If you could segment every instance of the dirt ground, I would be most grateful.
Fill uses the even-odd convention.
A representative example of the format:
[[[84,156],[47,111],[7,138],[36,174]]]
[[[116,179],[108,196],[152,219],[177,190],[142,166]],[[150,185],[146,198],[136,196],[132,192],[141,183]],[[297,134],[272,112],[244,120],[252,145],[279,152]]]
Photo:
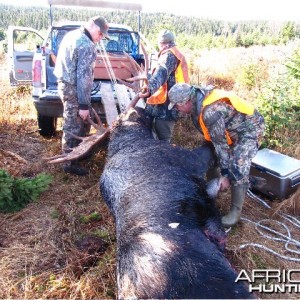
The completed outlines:
[[[0,298],[73,298],[90,299],[115,297],[115,246],[114,223],[99,193],[98,181],[105,162],[106,144],[98,147],[93,157],[83,163],[89,170],[88,177],[79,177],[63,173],[60,165],[49,165],[42,158],[60,153],[60,135],[51,139],[42,138],[38,133],[33,120],[19,130],[18,126],[7,131],[2,126],[0,135],[1,153],[1,163],[0,167],[19,177],[29,177],[45,171],[54,177],[49,189],[43,193],[38,202],[30,204],[20,212],[12,214],[0,214],[0,257],[1,263]],[[283,202],[266,201],[272,208],[266,208],[259,202],[247,197],[243,212],[243,220],[229,232],[226,255],[237,271],[259,269],[299,269],[299,263],[286,260],[282,257],[300,257],[285,249],[285,241],[273,241],[266,238],[267,235],[273,235],[261,229],[261,233],[255,228],[260,220],[265,220],[262,224],[282,233],[287,238],[287,234],[282,227],[274,223],[278,220],[284,221],[291,231],[292,239],[299,240],[299,228],[284,220],[276,211],[282,212],[286,210],[291,216],[297,214],[295,203],[299,201],[299,192]],[[262,293],[259,298],[297,298],[296,294]],[[222,212],[228,208],[229,198],[228,193],[223,193],[218,202]],[[250,246],[251,243],[260,244],[262,248]],[[271,249],[279,255],[272,254]]]
[[[65,174],[59,166],[47,164],[41,159],[59,152],[60,137],[47,140],[40,137],[37,132],[21,133],[2,133],[0,137],[2,158],[0,167],[17,176],[28,177],[44,172],[53,175],[53,180],[49,189],[42,194],[38,202],[32,203],[20,212],[12,214],[1,214],[0,220],[0,256],[1,261],[0,298],[87,298],[106,298],[114,294],[114,228],[113,221],[99,194],[98,182],[105,159],[105,149],[100,148],[93,158],[85,163],[91,173],[85,177],[79,177]],[[20,164],[9,155],[11,151],[24,159]],[[95,267],[101,264],[106,268]],[[93,273],[86,276],[86,272]]]

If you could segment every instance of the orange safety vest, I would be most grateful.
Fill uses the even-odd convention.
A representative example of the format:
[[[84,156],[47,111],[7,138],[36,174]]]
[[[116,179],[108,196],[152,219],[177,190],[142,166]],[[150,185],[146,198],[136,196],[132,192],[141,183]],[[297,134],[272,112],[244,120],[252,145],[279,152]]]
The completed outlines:
[[[189,76],[188,65],[184,56],[176,47],[171,47],[173,48],[166,49],[161,51],[159,55],[159,56],[167,52],[167,51],[171,51],[176,57],[179,61],[179,64],[175,71],[175,79],[176,83],[185,83],[189,82]],[[147,103],[152,105],[165,103],[165,102],[167,98],[167,82],[165,82],[156,92],[147,99]]]
[[[199,117],[199,123],[203,133],[204,137],[207,141],[211,141],[210,135],[208,130],[203,120],[203,111],[204,107],[217,101],[222,101],[226,102],[231,105],[238,111],[245,114],[250,115],[254,114],[254,108],[253,106],[237,96],[233,93],[231,92],[218,89],[214,89],[204,100],[202,105],[202,109],[200,114]],[[225,134],[228,145],[230,145],[233,143],[230,137],[228,132],[226,130]]]

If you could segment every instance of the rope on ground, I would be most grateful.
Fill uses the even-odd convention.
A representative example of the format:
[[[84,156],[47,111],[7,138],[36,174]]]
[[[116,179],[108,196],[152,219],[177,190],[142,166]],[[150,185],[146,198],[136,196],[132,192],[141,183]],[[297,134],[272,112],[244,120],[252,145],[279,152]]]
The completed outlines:
[[[277,256],[283,259],[290,261],[300,262],[300,259],[296,258],[294,258],[282,255],[271,249],[267,247],[260,244],[253,243],[249,243],[247,244],[242,245],[238,248],[240,249],[247,248],[245,247],[251,246],[255,247],[260,248]]]
[[[296,218],[287,214],[283,213],[279,214],[285,219],[290,222],[295,226],[299,228],[300,228],[300,221]]]
[[[268,219],[262,220],[258,222],[253,221],[242,217],[241,219],[250,223],[254,225],[256,230],[265,238],[275,241],[280,242],[285,242],[285,248],[289,254],[293,254],[300,255],[300,251],[290,248],[291,245],[299,249],[300,249],[300,242],[296,239],[292,238],[291,229],[284,223],[276,220]],[[285,260],[300,262],[300,258],[289,256],[283,255],[263,245],[256,243],[246,243],[239,246],[238,249],[243,249],[247,247],[256,247],[264,250],[268,252]],[[285,213],[276,213],[285,220],[289,222],[293,226],[300,228],[300,221],[295,217],[289,215]],[[251,198],[260,202],[264,207],[271,208],[267,203],[249,190],[248,190],[247,194]],[[277,230],[273,229],[269,226],[262,224],[264,222],[272,222],[278,225],[284,229],[286,233],[282,233]],[[265,233],[268,232],[269,234]]]
[[[271,208],[271,206],[267,204],[267,203],[252,192],[250,191],[252,190],[248,189],[247,194],[249,197],[258,201],[264,206],[268,208]]]

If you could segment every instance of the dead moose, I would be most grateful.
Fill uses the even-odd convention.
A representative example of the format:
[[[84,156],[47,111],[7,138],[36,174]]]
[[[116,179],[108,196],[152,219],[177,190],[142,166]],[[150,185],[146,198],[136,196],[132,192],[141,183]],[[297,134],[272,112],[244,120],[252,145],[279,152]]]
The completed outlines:
[[[120,115],[112,128],[104,130],[99,125],[97,134],[83,139],[81,144],[65,157],[51,157],[49,163],[57,163],[77,158],[89,151],[91,146],[110,135],[106,164],[100,179],[100,192],[115,218],[117,242],[117,281],[118,299],[147,299],[151,298],[196,299],[237,299],[255,298],[241,282],[236,283],[237,274],[223,254],[226,236],[221,225],[220,218],[214,204],[214,200],[209,197],[206,189],[207,185],[204,179],[207,169],[214,163],[211,148],[205,145],[192,151],[174,146],[168,143],[153,139],[150,123],[140,108],[132,108],[138,99],[136,96],[127,111]]]
[[[221,251],[225,237],[214,203],[207,195],[204,176],[213,158],[210,148],[205,146],[191,151],[160,141],[154,140],[146,116],[134,109],[130,109],[127,113],[120,116],[111,131],[106,164],[100,180],[100,189],[103,197],[115,218],[117,242],[117,282],[119,299],[145,299],[154,298],[158,299],[225,298],[254,298],[243,284],[235,282],[237,275]]]
[[[109,130],[98,124],[97,134],[82,138],[83,142],[67,156],[59,156],[48,159],[49,163],[57,163],[78,158],[86,154],[95,145],[110,135],[106,165],[100,179],[100,189],[103,197],[115,218],[117,242],[117,287],[119,299],[199,299],[204,298],[227,299],[254,298],[245,285],[235,281],[237,275],[222,252],[226,237],[213,201],[206,192],[205,173],[214,160],[210,147],[204,146],[191,151],[154,139],[147,119],[142,110],[133,108],[139,99],[137,95],[127,109]],[[145,80],[140,69],[135,69],[135,73],[139,73],[137,80]],[[130,87],[138,91],[140,87],[133,82]]]

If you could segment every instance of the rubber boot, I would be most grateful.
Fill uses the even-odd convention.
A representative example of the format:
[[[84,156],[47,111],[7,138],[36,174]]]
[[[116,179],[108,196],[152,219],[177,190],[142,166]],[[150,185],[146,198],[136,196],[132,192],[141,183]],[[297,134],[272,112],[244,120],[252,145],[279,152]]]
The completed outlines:
[[[63,171],[66,173],[72,174],[80,176],[84,176],[87,175],[88,172],[87,171],[85,168],[80,167],[77,160],[76,160],[66,163],[63,167]]]
[[[221,220],[223,225],[226,227],[230,227],[234,225],[239,221],[241,214],[242,208],[248,188],[249,184],[235,184],[237,185],[232,185],[231,190],[231,207],[229,212],[227,215],[223,216]]]

